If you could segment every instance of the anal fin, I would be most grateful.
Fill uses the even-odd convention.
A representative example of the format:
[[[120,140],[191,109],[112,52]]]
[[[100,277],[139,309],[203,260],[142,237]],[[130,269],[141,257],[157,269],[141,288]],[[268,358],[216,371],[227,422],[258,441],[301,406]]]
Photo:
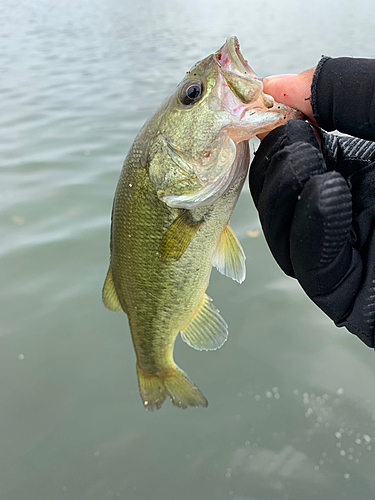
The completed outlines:
[[[102,299],[105,307],[111,311],[116,312],[121,311],[122,307],[119,301],[115,288],[113,281],[111,267],[110,265],[109,267],[103,288],[102,295]]]
[[[213,259],[212,263],[217,269],[221,273],[242,284],[246,276],[246,270],[245,263],[246,257],[241,245],[234,232],[228,224],[221,234],[218,243]]]
[[[220,348],[228,338],[228,327],[224,319],[220,316],[219,312],[213,304],[211,298],[206,295],[205,294],[194,316],[191,321],[181,332],[181,337],[187,344],[196,349],[201,350],[214,350]]]

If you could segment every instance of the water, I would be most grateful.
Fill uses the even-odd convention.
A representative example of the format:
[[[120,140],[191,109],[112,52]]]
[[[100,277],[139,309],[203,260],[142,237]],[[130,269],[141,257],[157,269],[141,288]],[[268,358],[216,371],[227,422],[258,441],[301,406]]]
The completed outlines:
[[[375,362],[373,352],[345,331],[336,328],[304,295],[296,282],[284,276],[270,255],[262,235],[250,238],[246,232],[259,230],[259,221],[246,187],[231,220],[248,257],[248,278],[241,286],[213,271],[209,292],[230,326],[230,339],[221,350],[210,354],[194,351],[177,339],[175,357],[209,399],[208,409],[179,411],[167,401],[160,412],[145,413],[137,391],[134,354],[125,315],[109,313],[101,304],[101,289],[107,267],[111,204],[122,161],[142,123],[196,61],[217,49],[229,34],[238,35],[244,55],[260,76],[281,72],[297,72],[315,65],[321,54],[375,57],[374,2],[292,0],[230,3],[222,1],[190,2],[110,0],[2,0],[0,7],[0,64],[1,254],[0,419],[0,497],[9,500],[88,500],[152,498],[156,500],[224,499],[251,500],[373,499],[375,494]]]

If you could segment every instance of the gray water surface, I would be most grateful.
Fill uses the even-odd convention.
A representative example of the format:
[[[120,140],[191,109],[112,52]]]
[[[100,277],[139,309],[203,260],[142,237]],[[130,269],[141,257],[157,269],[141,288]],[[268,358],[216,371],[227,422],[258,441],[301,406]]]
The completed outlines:
[[[139,128],[194,63],[219,48],[229,35],[238,35],[243,53],[259,76],[299,71],[314,66],[322,55],[375,57],[375,9],[373,1],[241,1],[89,0],[1,0],[0,5],[0,204],[1,308],[0,337],[0,498],[6,500],[104,500],[108,499],[203,500],[277,500],[348,499],[373,500],[375,496],[375,354],[348,332],[337,328],[305,296],[296,282],[284,275],[273,260],[262,235],[255,237],[260,224],[246,185],[231,221],[247,255],[248,278],[241,286],[213,271],[208,292],[231,328],[228,342],[217,352],[197,352],[177,338],[175,360],[191,376],[209,400],[209,408],[180,411],[167,401],[159,412],[146,413],[137,392],[134,353],[125,314],[112,314],[101,305],[101,290],[108,263],[111,202],[123,160]]]

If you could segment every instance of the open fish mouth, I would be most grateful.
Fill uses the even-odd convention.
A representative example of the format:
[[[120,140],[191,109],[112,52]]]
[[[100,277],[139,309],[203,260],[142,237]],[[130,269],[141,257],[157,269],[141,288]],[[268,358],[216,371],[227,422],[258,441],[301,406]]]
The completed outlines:
[[[216,52],[214,56],[220,72],[225,81],[224,86],[229,87],[233,96],[224,93],[222,96],[222,102],[235,114],[242,120],[250,108],[257,108],[262,110],[273,108],[274,102],[273,97],[265,95],[262,91],[263,89],[262,81],[253,71],[241,53],[238,39],[234,36],[230,36],[226,41],[222,47]]]
[[[243,56],[240,50],[240,45],[238,40],[236,36],[230,36],[226,41],[222,47],[215,53],[215,57],[217,64],[221,67],[225,69],[242,75],[246,75],[250,78],[254,78],[260,80],[253,71],[249,65],[247,61]]]
[[[284,119],[307,119],[302,113],[286,106],[275,102],[272,96],[264,93],[263,88],[262,79],[257,76],[241,53],[239,41],[236,36],[230,36],[219,50],[214,55],[216,62],[225,81],[237,100],[238,104],[226,94],[223,95],[223,103],[242,120],[249,112],[253,113],[256,111],[275,113],[282,115]]]

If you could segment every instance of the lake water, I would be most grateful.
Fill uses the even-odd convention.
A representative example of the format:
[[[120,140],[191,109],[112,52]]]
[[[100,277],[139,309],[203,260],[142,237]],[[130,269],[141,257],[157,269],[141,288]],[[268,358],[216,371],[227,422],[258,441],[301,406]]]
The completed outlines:
[[[110,215],[113,196],[123,160],[139,128],[195,62],[216,50],[231,33],[239,37],[242,51],[258,75],[301,71],[316,64],[321,55],[375,57],[375,5],[373,1],[331,0],[238,1],[90,0],[2,0],[0,4],[0,177],[1,284],[0,295],[0,497],[5,500],[146,500],[299,500],[326,499],[373,500],[375,496],[375,353],[343,329],[338,329],[305,296],[296,282],[284,275],[273,260],[262,235],[253,238],[260,225],[246,185],[231,221],[247,255],[248,278],[241,286],[213,271],[209,291],[230,327],[230,339],[218,352],[196,352],[178,339],[174,356],[209,399],[209,408],[178,410],[167,401],[159,412],[145,412],[138,394],[134,353],[125,314],[112,314],[101,305],[101,289],[108,265]]]

